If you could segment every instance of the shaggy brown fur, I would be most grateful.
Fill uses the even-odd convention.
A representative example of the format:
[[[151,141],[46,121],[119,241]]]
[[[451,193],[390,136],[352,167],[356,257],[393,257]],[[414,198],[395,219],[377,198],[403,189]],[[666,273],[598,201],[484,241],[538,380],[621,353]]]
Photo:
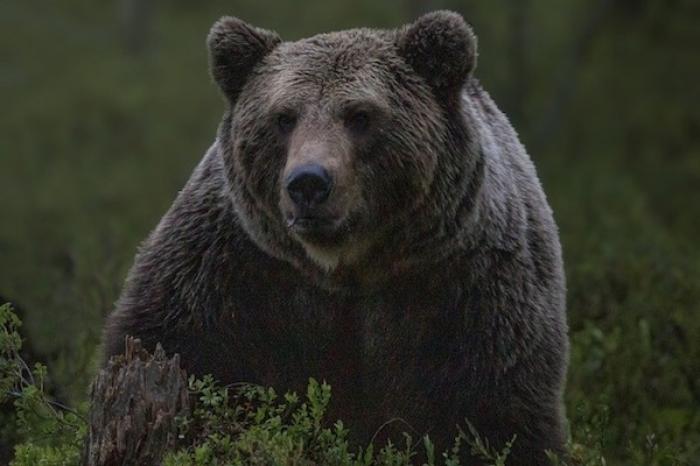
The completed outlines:
[[[295,42],[282,42],[275,33],[255,28],[235,18],[221,18],[209,35],[212,71],[229,104],[215,142],[163,219],[141,248],[105,334],[107,356],[121,352],[125,334],[138,336],[151,348],[159,341],[171,352],[180,352],[187,369],[197,374],[211,373],[225,383],[244,381],[274,386],[281,390],[302,389],[310,376],[327,380],[334,389],[331,416],[342,417],[364,442],[387,420],[401,417],[418,433],[428,432],[444,448],[466,418],[497,448],[517,433],[513,456],[517,465],[545,464],[543,449],[564,450],[562,395],[567,356],[564,277],[557,229],[531,162],[508,121],[473,77],[476,60],[476,38],[459,14],[436,11],[401,29],[388,31],[362,29],[323,34]],[[291,194],[289,178],[309,166],[324,168],[330,192],[324,201],[303,203]],[[313,195],[323,179],[311,176],[302,180]]]

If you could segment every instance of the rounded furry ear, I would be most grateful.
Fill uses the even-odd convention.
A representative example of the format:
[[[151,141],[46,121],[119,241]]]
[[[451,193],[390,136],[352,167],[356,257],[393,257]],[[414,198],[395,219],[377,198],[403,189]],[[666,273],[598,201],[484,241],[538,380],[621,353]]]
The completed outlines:
[[[477,52],[477,40],[471,28],[459,14],[449,11],[436,11],[419,17],[416,21],[399,31],[397,46],[399,53],[414,70],[423,77],[437,90],[443,92],[457,92],[467,80],[476,66]]]
[[[207,44],[210,56],[210,68],[212,77],[232,103],[236,100],[249,74],[258,62],[275,48],[281,41],[277,33],[252,26],[237,18],[225,16],[219,19],[212,27],[207,39]]]

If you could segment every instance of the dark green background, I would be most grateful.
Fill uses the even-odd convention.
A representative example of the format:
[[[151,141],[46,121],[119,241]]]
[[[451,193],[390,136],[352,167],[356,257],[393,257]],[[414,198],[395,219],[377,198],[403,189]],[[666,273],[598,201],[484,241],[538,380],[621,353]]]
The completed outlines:
[[[222,14],[236,15],[291,39],[326,31],[359,26],[395,27],[432,8],[453,8],[474,25],[481,46],[477,75],[512,121],[534,159],[562,232],[569,285],[569,316],[573,343],[567,401],[575,441],[604,452],[610,464],[649,464],[642,454],[699,464],[700,450],[700,183],[700,1],[684,0],[539,0],[349,1],[311,0],[281,3],[275,0],[209,1],[161,0],[1,0],[0,9],[0,295],[22,308],[27,340],[49,362],[60,397],[76,403],[83,399],[94,368],[103,318],[110,310],[138,245],[162,215],[213,138],[224,104],[208,75],[204,41],[211,23]]]

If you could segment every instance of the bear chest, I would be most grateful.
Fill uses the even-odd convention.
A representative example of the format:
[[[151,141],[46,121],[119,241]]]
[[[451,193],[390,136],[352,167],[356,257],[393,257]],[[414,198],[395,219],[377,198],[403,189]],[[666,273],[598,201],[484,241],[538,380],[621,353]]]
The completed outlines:
[[[462,289],[457,286],[430,287],[426,286],[397,287],[373,296],[340,296],[309,287],[293,287],[278,286],[271,292],[247,301],[245,314],[238,319],[241,325],[239,339],[243,341],[258,381],[276,386],[302,389],[310,377],[327,380],[337,392],[345,389],[360,392],[425,389],[430,389],[423,381],[433,379],[443,372],[451,373],[448,366],[461,363],[458,355],[464,353],[468,340],[464,326],[467,303]]]

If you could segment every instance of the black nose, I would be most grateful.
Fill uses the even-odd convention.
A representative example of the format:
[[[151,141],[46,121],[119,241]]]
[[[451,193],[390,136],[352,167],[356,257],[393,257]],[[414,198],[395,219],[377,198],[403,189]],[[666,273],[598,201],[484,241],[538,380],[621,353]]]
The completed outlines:
[[[317,164],[309,164],[293,169],[286,179],[286,188],[291,199],[300,207],[313,207],[322,203],[328,198],[332,185],[332,179],[326,170],[321,166]]]

